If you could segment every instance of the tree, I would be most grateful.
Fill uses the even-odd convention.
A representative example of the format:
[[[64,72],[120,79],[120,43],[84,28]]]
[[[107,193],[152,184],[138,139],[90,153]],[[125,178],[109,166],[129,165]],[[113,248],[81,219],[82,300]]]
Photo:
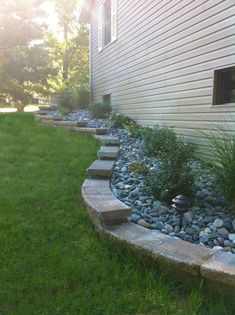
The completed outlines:
[[[54,51],[57,57],[60,56],[60,63],[58,62],[61,68],[61,79],[63,87],[72,87],[76,86],[82,89],[87,89],[89,80],[88,75],[89,71],[88,52],[88,31],[87,27],[78,23],[76,13],[78,10],[79,0],[54,0],[56,10],[58,17],[59,24],[63,35],[63,41],[57,40],[53,37]]]
[[[2,0],[0,11],[0,79],[0,94],[7,98],[10,103],[15,105],[20,111],[26,105],[35,94],[44,95],[48,93],[50,85],[48,80],[53,74],[53,69],[46,45],[43,39],[44,33],[46,30],[46,26],[43,21],[44,13],[40,7],[44,0]]]

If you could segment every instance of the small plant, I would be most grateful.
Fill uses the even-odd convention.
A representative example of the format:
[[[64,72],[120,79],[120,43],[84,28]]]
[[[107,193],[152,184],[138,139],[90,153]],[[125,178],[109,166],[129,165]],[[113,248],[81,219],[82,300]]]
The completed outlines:
[[[210,135],[203,133],[212,145],[213,150],[212,163],[213,161],[212,168],[213,171],[216,176],[216,181],[219,188],[222,194],[226,199],[231,206],[231,207],[235,208],[235,135],[228,126],[221,127],[216,125],[217,130],[214,134],[210,134]]]
[[[142,136],[142,135],[144,128],[135,122],[131,122],[127,128],[128,131],[133,138],[141,138]]]
[[[181,167],[177,167],[173,159],[161,158],[158,169],[156,171],[149,173],[146,179],[146,189],[149,193],[153,195],[156,200],[164,201],[170,204],[173,198],[181,193],[191,199],[194,199],[195,191],[195,187],[194,183],[195,179],[195,174],[187,163],[182,163]]]
[[[111,114],[110,120],[111,126],[114,128],[125,128],[125,127],[130,125],[130,124],[135,122],[130,118],[127,116],[120,114],[113,114],[112,116]]]
[[[147,128],[143,131],[144,146],[147,153],[159,157],[159,169],[156,171],[148,175],[146,181],[147,190],[157,199],[170,203],[171,201],[176,195],[183,194],[190,198],[194,198],[195,187],[194,182],[195,174],[189,165],[189,160],[193,158],[195,153],[196,147],[192,145],[185,144],[176,134],[172,128],[166,128],[168,127],[160,128],[158,127],[153,129]]]
[[[90,110],[92,117],[97,118],[102,118],[100,119],[108,118],[110,114],[112,109],[110,104],[104,103],[96,103],[90,106]]]
[[[131,171],[137,174],[141,174],[146,175],[148,172],[149,174],[149,169],[147,165],[142,162],[133,162],[129,164],[129,167]]]

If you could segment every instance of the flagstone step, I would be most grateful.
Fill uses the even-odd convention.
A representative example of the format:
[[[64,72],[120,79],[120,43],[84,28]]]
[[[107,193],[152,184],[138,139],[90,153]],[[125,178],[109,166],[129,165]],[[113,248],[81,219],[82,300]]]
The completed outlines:
[[[58,110],[58,105],[44,106],[40,106],[39,104],[38,109],[39,107],[39,113],[41,111],[45,111],[50,112],[48,111]]]
[[[131,215],[131,208],[119,200],[113,195],[109,185],[109,180],[91,179],[86,179],[82,187],[82,196],[85,204],[86,204],[88,212],[91,217],[92,221],[96,227],[100,226],[102,224],[117,224],[126,221],[127,217]]]
[[[118,146],[120,145],[120,141],[117,137],[106,135],[104,136],[95,136],[95,138],[101,141],[102,145],[107,146]]]
[[[71,129],[77,132],[86,133],[90,133],[96,135],[105,135],[107,133],[107,129],[103,128],[93,128],[83,127],[85,128],[79,127],[72,127]]]
[[[35,117],[36,120],[41,120],[54,121],[52,122],[57,121],[61,121],[62,119],[62,117],[56,116],[46,115],[36,114]]]
[[[104,160],[95,160],[90,166],[87,170],[87,174],[92,178],[95,179],[100,178],[102,179],[107,178],[107,179],[111,178],[112,172],[115,162],[116,161]]]
[[[79,127],[84,127],[86,126],[84,122],[82,121],[64,121],[60,119],[54,119],[53,116],[50,120],[49,116],[43,116],[40,118],[39,119],[42,123],[51,125],[61,127]]]
[[[97,153],[98,158],[102,160],[112,159],[112,160],[117,158],[119,153],[119,148],[116,146],[101,146],[98,152]]]
[[[65,127],[69,126],[70,128],[70,126],[79,127],[86,127],[86,123],[82,121],[69,121],[65,120],[67,121],[63,120],[65,121],[56,121],[52,123],[55,125]]]

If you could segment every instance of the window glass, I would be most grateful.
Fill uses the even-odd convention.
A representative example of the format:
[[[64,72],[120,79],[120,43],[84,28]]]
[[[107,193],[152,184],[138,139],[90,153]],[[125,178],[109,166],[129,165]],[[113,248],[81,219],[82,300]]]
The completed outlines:
[[[235,103],[235,67],[231,67],[229,68],[218,70],[216,70],[214,76],[214,86],[213,103],[214,105],[218,104]]]
[[[111,0],[106,0],[104,4],[104,8],[103,15],[104,19],[103,27],[104,41],[104,45],[107,45],[110,41],[111,43]]]

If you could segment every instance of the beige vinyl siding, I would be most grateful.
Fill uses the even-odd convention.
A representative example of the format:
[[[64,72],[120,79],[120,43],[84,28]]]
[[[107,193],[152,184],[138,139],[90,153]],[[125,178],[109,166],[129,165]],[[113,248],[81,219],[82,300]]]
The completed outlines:
[[[169,126],[174,126],[176,131],[185,137],[186,141],[202,144],[202,130],[214,130],[216,125],[222,125],[226,120],[235,132],[235,104],[229,104],[212,106],[213,80],[214,70],[231,66],[235,66],[235,0],[157,0],[133,1],[117,0],[117,40],[98,52],[98,9],[102,1],[96,0],[91,25],[91,68],[92,102],[99,102],[104,94],[111,94],[112,107],[116,111],[128,115],[143,125],[153,126],[157,124]]]

